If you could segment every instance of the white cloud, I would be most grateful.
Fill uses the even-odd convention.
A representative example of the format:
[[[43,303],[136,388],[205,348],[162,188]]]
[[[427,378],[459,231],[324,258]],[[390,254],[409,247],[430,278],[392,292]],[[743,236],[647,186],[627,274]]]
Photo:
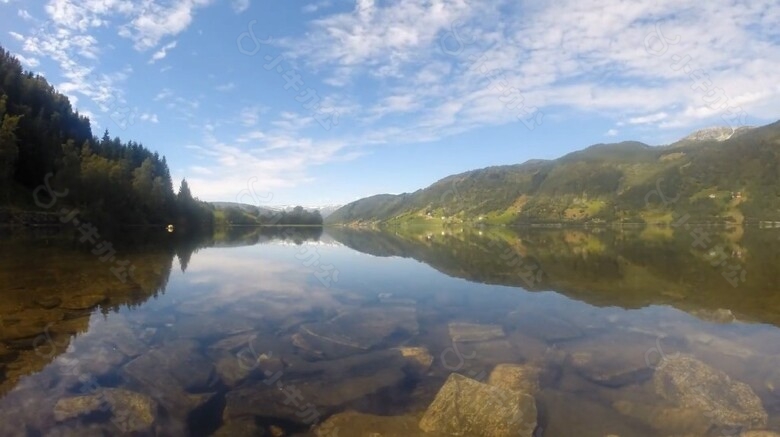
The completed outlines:
[[[202,175],[209,176],[214,174],[214,172],[210,169],[205,167],[199,166],[191,166],[189,169],[191,173],[198,175]]]
[[[167,88],[164,88],[155,96],[153,100],[155,101],[159,101],[164,100],[174,95],[173,91]]]
[[[50,20],[45,26],[36,29],[34,33],[25,37],[22,49],[25,57],[33,58],[38,61],[42,58],[52,59],[60,68],[61,83],[55,84],[59,90],[70,98],[74,104],[79,101],[79,96],[83,96],[104,111],[111,107],[122,106],[126,103],[123,91],[120,86],[133,71],[129,66],[113,72],[107,71],[97,72],[97,63],[100,52],[95,36],[54,24]],[[66,1],[53,0],[48,6],[59,4],[70,4]]]
[[[126,106],[123,85],[132,72],[132,68],[125,67],[115,71],[108,70],[100,62],[106,56],[105,49],[117,50],[113,44],[102,46],[96,38],[100,34],[95,28],[107,28],[113,25],[118,26],[123,22],[145,14],[156,0],[150,0],[142,3],[131,0],[48,0],[43,9],[48,17],[28,34],[9,33],[13,38],[23,42],[22,53],[26,65],[31,67],[38,64],[44,59],[51,59],[60,69],[61,82],[55,85],[58,89],[69,97],[74,106],[79,102],[84,102],[83,96],[102,111],[107,111],[111,108]],[[17,13],[22,20],[34,20],[30,13],[21,8]]]
[[[440,32],[448,28],[453,20],[466,16],[471,9],[466,0],[442,0],[431,2],[424,0],[400,0],[391,5],[380,7],[370,0],[363,0],[355,11],[350,13],[338,13],[313,21],[311,33],[304,39],[288,40],[281,41],[295,55],[304,57],[314,64],[340,66],[354,69],[359,67],[372,70],[381,75],[394,75],[401,64],[418,58],[420,50],[430,51]]]
[[[200,108],[200,97],[186,98],[177,95],[164,106],[169,110],[175,111],[180,115],[179,119],[190,121],[195,118],[195,111]]]
[[[271,125],[281,130],[286,131],[296,132],[307,127],[312,125],[315,121],[313,117],[291,112],[285,111],[280,114],[280,118],[271,122]]]
[[[144,113],[139,116],[139,120],[156,124],[159,122],[158,117],[156,114],[150,113]]]
[[[260,131],[251,131],[240,136],[239,136],[236,142],[241,143],[258,140],[262,140],[268,137],[264,132]]]
[[[180,0],[165,5],[152,2],[147,2],[141,10],[136,10],[134,17],[130,22],[120,27],[119,35],[133,40],[135,49],[143,51],[155,47],[164,38],[178,35],[189,27],[193,20],[195,12],[198,8],[208,6],[213,0]]]
[[[130,14],[140,8],[141,4],[136,4],[131,0],[50,0],[45,7],[45,11],[57,26],[74,31],[85,31],[90,28],[103,26],[107,24],[106,17],[111,14]]]
[[[269,194],[279,190],[303,185],[314,181],[308,172],[311,168],[335,161],[349,159],[354,155],[350,153],[348,143],[341,141],[315,141],[311,138],[285,133],[262,135],[252,129],[243,136],[251,142],[240,147],[220,140],[208,131],[204,131],[202,144],[187,147],[194,156],[203,158],[209,162],[209,166],[196,166],[188,168],[184,175],[200,199],[236,201],[257,204],[269,199]]]
[[[39,66],[40,64],[39,60],[33,57],[26,57],[20,54],[16,53],[17,54],[13,54],[21,63],[21,64],[29,69],[35,68]]]
[[[324,84],[342,87],[359,81],[377,84],[376,97],[361,97],[363,123],[384,123],[365,136],[376,142],[389,142],[392,138],[436,139],[484,126],[518,122],[519,108],[508,108],[505,100],[514,88],[523,107],[594,113],[630,124],[660,127],[688,127],[708,121],[722,124],[723,109],[708,106],[705,92],[692,88],[694,83],[685,71],[673,68],[673,55],[690,56],[690,68],[709,75],[708,92],[723,88],[729,106],[740,106],[749,114],[758,118],[775,117],[780,111],[780,88],[772,72],[780,70],[780,33],[771,21],[780,17],[775,0],[716,1],[698,11],[695,1],[660,0],[650,3],[603,0],[519,3],[508,0],[484,0],[476,8],[461,0],[399,0],[392,2],[361,0],[355,11],[328,14],[311,21],[306,36],[281,40],[288,56],[325,75]],[[666,38],[680,38],[658,57],[645,47],[647,38],[659,25]],[[500,79],[491,76],[492,72],[504,72]],[[485,61],[475,64],[470,60],[481,57]]]
[[[16,32],[10,31],[9,34],[12,38],[18,41],[24,41],[25,38],[24,35],[20,34]]]
[[[18,12],[18,16],[24,20],[27,21],[31,21],[35,19],[32,16],[27,10],[23,9],[19,9]]]
[[[301,10],[305,13],[314,13],[318,11],[332,6],[332,0],[321,0],[316,2],[305,5]]]
[[[154,53],[151,58],[149,62],[151,64],[166,57],[168,51],[174,49],[177,45],[177,41],[172,41],[172,42],[164,46]]]
[[[231,5],[234,11],[239,14],[245,12],[250,6],[250,0],[232,0],[232,1]]]
[[[609,129],[605,134],[605,136],[613,137],[618,135],[619,133],[619,131],[618,130],[613,128],[614,129]]]
[[[649,124],[656,123],[665,119],[669,116],[666,112],[658,112],[660,113],[651,114],[637,117],[629,118],[628,123],[631,124]]]
[[[238,120],[241,124],[247,127],[251,127],[257,125],[260,119],[260,115],[269,109],[259,106],[251,106],[243,108],[239,111]]]

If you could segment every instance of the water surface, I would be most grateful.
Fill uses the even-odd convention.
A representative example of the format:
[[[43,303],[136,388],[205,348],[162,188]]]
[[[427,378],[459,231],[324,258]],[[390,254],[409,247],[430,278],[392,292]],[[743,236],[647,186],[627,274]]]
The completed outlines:
[[[706,242],[694,230],[668,229],[606,230],[411,229],[382,232],[339,229],[232,229],[209,238],[189,239],[158,233],[116,237],[117,254],[136,268],[124,284],[110,270],[110,265],[69,236],[29,234],[3,236],[0,270],[2,332],[0,338],[0,421],[3,435],[110,435],[134,432],[143,435],[210,435],[223,427],[305,434],[335,414],[349,410],[385,416],[421,416],[453,371],[483,382],[499,363],[529,364],[542,369],[536,398],[540,436],[608,436],[724,435],[727,431],[711,413],[683,407],[659,395],[652,373],[670,356],[687,355],[751,387],[768,415],[766,428],[780,428],[780,293],[777,289],[780,233],[770,229],[706,229]],[[452,329],[465,323],[485,331],[481,341],[455,342]]]

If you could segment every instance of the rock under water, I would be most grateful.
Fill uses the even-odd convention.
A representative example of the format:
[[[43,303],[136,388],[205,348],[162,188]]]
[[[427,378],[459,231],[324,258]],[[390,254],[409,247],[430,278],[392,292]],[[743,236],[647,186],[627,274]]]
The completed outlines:
[[[479,437],[505,437],[532,436],[537,424],[537,411],[534,398],[529,395],[478,382],[453,372],[447,380],[419,423],[420,429],[426,432]]]
[[[731,380],[729,376],[690,356],[681,355],[664,361],[654,374],[654,386],[658,394],[682,407],[695,409],[706,415],[715,425],[723,427],[741,427],[749,429],[765,427],[768,417],[760,399],[749,385]]]

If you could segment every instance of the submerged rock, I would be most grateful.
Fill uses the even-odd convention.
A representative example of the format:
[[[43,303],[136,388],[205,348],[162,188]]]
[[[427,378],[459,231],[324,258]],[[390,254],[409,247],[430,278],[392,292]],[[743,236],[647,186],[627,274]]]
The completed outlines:
[[[265,431],[256,424],[254,418],[243,418],[223,424],[211,437],[261,437],[266,435]]]
[[[243,365],[239,358],[234,355],[227,354],[216,360],[215,368],[217,375],[224,384],[229,387],[233,387],[239,384],[245,380],[255,372],[255,367]]]
[[[483,437],[524,436],[532,436],[537,424],[537,412],[534,398],[528,395],[481,383],[453,372],[447,380],[419,423],[419,427],[425,432]]]
[[[235,335],[224,338],[210,345],[209,349],[227,352],[236,352],[245,347],[249,346],[253,346],[253,342],[259,335],[255,332],[249,332],[243,334]]]
[[[161,348],[149,352],[181,385],[184,389],[195,391],[203,391],[211,389],[216,381],[214,365],[200,353],[198,343],[190,340],[176,340],[164,344]]]
[[[151,351],[136,358],[123,366],[122,373],[125,378],[139,385],[173,415],[177,417],[185,417],[192,411],[203,405],[213,397],[214,393],[192,394],[187,392],[183,386],[181,380],[185,382],[191,377],[184,375],[188,370],[169,365],[178,361],[172,357],[171,361],[158,351]],[[196,370],[193,374],[197,375],[193,380],[203,380],[204,372]]]
[[[541,369],[532,365],[504,364],[498,364],[490,374],[488,380],[488,384],[500,388],[526,394],[533,396],[539,391],[539,377]]]
[[[525,311],[514,311],[507,316],[507,325],[526,335],[538,338],[548,343],[557,343],[569,341],[581,338],[585,335],[582,330],[573,324],[563,319],[542,314],[532,313]]]
[[[299,350],[300,355],[308,359],[315,360],[322,359],[324,355],[323,352],[317,349],[300,333],[296,333],[291,336],[291,342],[293,346]]]
[[[743,359],[751,358],[756,353],[738,341],[727,338],[712,335],[705,332],[695,332],[686,336],[692,347],[694,348],[703,346],[706,351],[717,351],[719,354],[736,357]]]
[[[661,433],[675,435],[687,434],[700,435],[705,435],[711,426],[711,422],[698,410],[682,408],[671,408],[662,406],[639,403],[622,400],[613,403],[613,407],[622,414],[638,420]]]
[[[148,346],[138,339],[138,335],[132,329],[126,319],[112,315],[112,317],[102,329],[102,332],[105,332],[103,340],[117,348],[120,352],[129,357],[135,357],[142,354],[148,350]]]
[[[483,342],[497,339],[504,338],[505,334],[501,326],[495,325],[485,325],[469,323],[454,322],[449,324],[449,333],[453,342],[459,342],[463,343],[472,342]]]
[[[70,422],[58,426],[48,430],[42,437],[102,437],[114,435],[118,433],[117,428],[110,423],[96,423],[84,424],[76,422]],[[20,437],[26,437],[27,434],[22,433],[20,434],[10,434],[13,435],[17,435]]]
[[[653,374],[653,368],[646,363],[641,356],[634,360],[622,359],[614,354],[606,354],[587,352],[575,352],[570,357],[570,362],[575,371],[584,378],[601,385],[614,388],[649,380]]]
[[[406,338],[417,333],[419,328],[415,308],[395,307],[368,307],[340,315],[326,322],[306,324],[299,328],[299,337],[292,338],[296,345],[317,355],[322,355],[330,357],[341,357],[359,353],[387,344],[394,338]]]
[[[101,376],[113,372],[126,361],[127,357],[115,347],[104,344],[98,344],[89,350],[79,361],[82,371],[97,376]]]
[[[55,406],[54,413],[56,420],[63,421],[102,411],[112,413],[112,423],[118,427],[121,433],[142,432],[150,429],[154,423],[157,415],[157,404],[148,396],[138,393],[122,389],[107,388],[99,390],[93,394],[59,399]]]
[[[566,392],[553,389],[547,389],[540,392],[537,398],[540,408],[540,419],[539,428],[544,430],[543,436],[633,437],[638,436],[658,436],[659,434],[642,422],[630,417],[618,414],[611,408],[601,403],[570,392]],[[694,437],[687,436],[660,434],[664,437]]]
[[[419,418],[414,416],[379,416],[350,411],[331,416],[314,430],[314,435],[318,437],[363,437],[367,436],[378,437],[413,437],[434,436],[435,434],[425,433],[418,428]]]
[[[309,357],[314,359],[331,358],[339,358],[364,352],[366,349],[359,347],[351,338],[341,335],[338,328],[335,329],[327,323],[301,325],[298,332],[292,336],[292,344],[304,351]]]
[[[284,370],[286,379],[303,379],[315,377],[319,379],[337,381],[352,376],[373,374],[385,369],[402,369],[409,365],[410,359],[403,356],[400,350],[389,349],[391,350],[380,350],[333,360],[325,360],[313,362],[309,362],[302,360],[294,361]]]
[[[731,380],[727,375],[690,356],[682,355],[672,359],[665,360],[655,373],[654,378],[655,389],[658,394],[682,407],[695,409],[707,415],[715,425],[726,427],[760,428],[766,425],[768,417],[760,399],[747,384]]]
[[[63,421],[76,418],[80,416],[90,414],[106,408],[104,400],[97,396],[92,395],[88,396],[78,396],[59,399],[56,404],[54,411],[54,416],[57,421]]]
[[[250,320],[240,317],[197,316],[186,315],[178,318],[171,328],[176,333],[179,338],[199,339],[222,338],[251,331],[256,328],[256,323]]]
[[[324,374],[316,378],[308,378],[304,380],[287,379],[287,372],[278,379],[271,378],[263,382],[252,382],[227,393],[225,398],[226,404],[223,414],[223,420],[228,421],[236,418],[250,416],[261,416],[277,418],[305,424],[313,424],[314,420],[307,422],[307,418],[313,415],[317,418],[349,403],[363,398],[386,388],[399,387],[404,381],[406,376],[397,365],[373,371],[366,370],[357,374],[343,372],[339,377],[329,374]],[[314,408],[308,415],[301,412],[309,407]]]
[[[485,373],[485,377],[491,368],[501,363],[514,362],[518,360],[518,352],[515,346],[505,339],[499,339],[480,342],[454,342],[451,348],[445,350],[444,354],[440,357],[443,365],[449,366],[448,370],[456,369],[464,365],[468,367],[471,372]],[[479,380],[484,378],[469,374]]]
[[[640,333],[611,332],[606,334],[588,338],[566,346],[570,353],[565,363],[578,375],[594,383],[612,388],[622,387],[627,385],[642,383],[652,378],[657,362],[661,357],[658,351],[662,350],[665,356],[674,356],[681,350],[681,346],[675,338],[662,338]]]
[[[427,348],[423,347],[403,347],[398,349],[401,353],[403,357],[407,359],[410,368],[413,374],[421,376],[427,373],[431,366],[434,359]]]

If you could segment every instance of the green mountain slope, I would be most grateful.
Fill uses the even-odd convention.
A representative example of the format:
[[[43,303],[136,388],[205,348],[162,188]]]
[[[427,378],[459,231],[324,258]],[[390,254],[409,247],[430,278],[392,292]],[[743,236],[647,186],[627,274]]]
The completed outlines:
[[[424,189],[399,195],[377,195],[348,204],[332,214],[327,221],[333,224],[414,224],[485,223],[489,224],[638,222],[667,223],[687,215],[697,222],[741,222],[780,219],[780,122],[758,128],[741,128],[732,133],[719,128],[700,131],[668,146],[650,146],[636,141],[613,144],[597,144],[554,160],[533,160],[522,164],[486,168],[447,177]]]

